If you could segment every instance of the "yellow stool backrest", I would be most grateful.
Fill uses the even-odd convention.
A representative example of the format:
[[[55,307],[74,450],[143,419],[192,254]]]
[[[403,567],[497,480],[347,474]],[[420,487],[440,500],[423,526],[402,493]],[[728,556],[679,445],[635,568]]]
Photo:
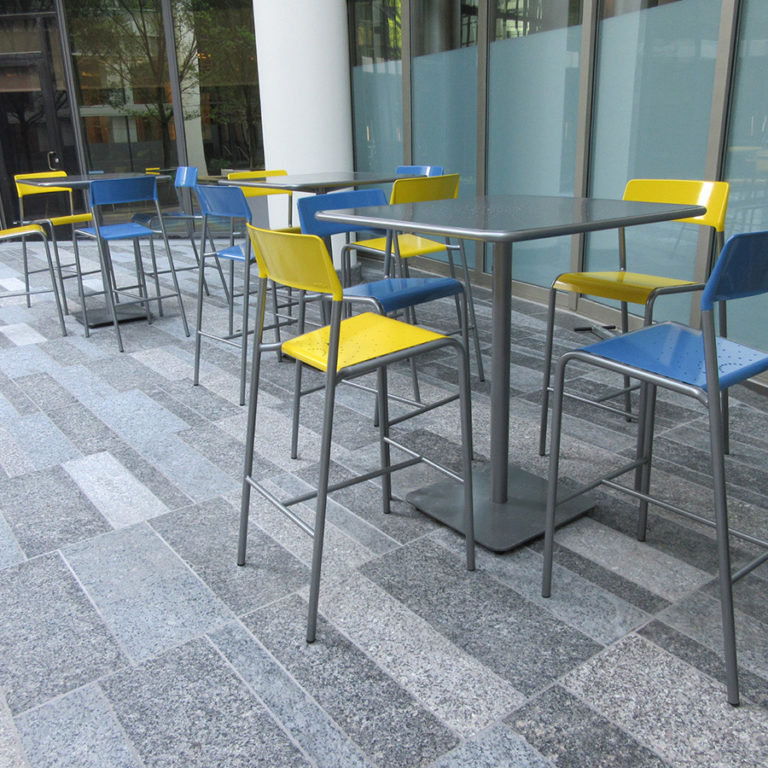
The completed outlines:
[[[14,179],[18,196],[20,200],[25,196],[39,194],[57,192],[65,192],[71,195],[71,190],[67,187],[44,187],[31,185],[23,183],[23,179],[66,177],[67,173],[62,170],[50,171],[18,174],[14,175]]]
[[[241,179],[245,180],[250,179],[260,179],[278,176],[286,176],[288,171],[280,169],[281,170],[258,170],[238,171],[227,173],[227,179],[234,180]],[[291,194],[290,190],[271,189],[243,186],[241,188],[246,197],[252,197],[276,194]]]
[[[654,179],[631,179],[626,186],[623,199],[633,201],[678,204],[690,204],[706,206],[707,212],[701,216],[679,219],[678,221],[713,227],[717,232],[724,232],[724,227],[730,186],[727,182],[688,180]]]
[[[423,202],[424,201],[450,199],[458,197],[459,177],[458,173],[438,176],[405,178],[396,180],[393,185],[390,201],[391,204]]]
[[[332,295],[334,301],[340,301],[342,297],[342,286],[323,241],[317,236],[262,229],[248,224],[247,228],[258,264],[260,276],[268,278],[279,284],[296,289]]]

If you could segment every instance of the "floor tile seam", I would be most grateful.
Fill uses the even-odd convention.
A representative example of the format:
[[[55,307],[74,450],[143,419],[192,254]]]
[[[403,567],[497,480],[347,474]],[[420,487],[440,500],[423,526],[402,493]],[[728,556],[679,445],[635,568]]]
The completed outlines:
[[[21,564],[19,563],[27,562],[31,559],[19,541],[12,527],[8,521],[3,511],[3,507],[0,507],[0,518],[5,524],[6,531],[7,533],[18,548],[24,559],[19,562],[9,564],[0,568],[0,575],[5,569]],[[45,554],[47,553],[38,553],[35,557],[39,555]]]
[[[143,525],[149,529],[150,533],[154,534],[159,540],[176,559],[180,561],[188,573],[191,574],[200,587],[228,613],[229,613],[231,618],[222,618],[225,622],[237,618],[235,613],[224,600],[223,601],[194,569],[188,561],[178,552],[174,548],[161,532],[156,529],[151,525],[150,520],[144,520],[136,525]],[[185,508],[197,506],[193,504]],[[220,498],[220,496],[212,497],[213,498]]]
[[[583,698],[563,681],[558,680],[558,684],[571,695],[575,697],[579,702],[598,717],[629,737],[631,741],[646,749],[653,755],[658,758],[663,765],[669,768],[675,768],[676,762],[673,755],[667,756],[655,745],[639,735],[634,733],[616,721],[612,713],[604,712],[596,708],[588,701]],[[711,680],[709,676],[668,651],[655,644],[651,643],[663,652],[671,655],[683,662],[695,672],[704,676]],[[622,637],[636,636],[642,641],[647,639],[637,635],[634,631]],[[572,672],[596,657],[592,657],[573,669]],[[597,654],[598,656],[608,652],[613,644]]]
[[[277,712],[273,710],[244,677],[210,636],[206,632],[205,640],[240,682],[261,705],[278,728],[307,760],[312,765],[321,768],[314,757],[305,750],[298,742],[293,734]],[[266,656],[309,702],[325,715],[327,719],[368,762],[373,763],[363,751],[357,743],[353,741],[341,726],[323,706],[299,683],[291,672],[283,664],[245,625],[238,616],[234,621],[261,649]],[[270,603],[278,602],[286,596]],[[259,606],[254,613],[264,606]]]
[[[19,764],[18,768],[31,768],[26,749],[16,721],[16,717],[12,712],[7,702],[6,689],[0,685],[0,719],[4,720],[10,724],[10,732],[6,732],[6,740],[10,741],[16,752],[23,760],[23,765]]]
[[[567,617],[559,615],[549,607],[549,601],[543,598],[540,602],[527,596],[519,591],[511,584],[503,580],[501,576],[487,570],[482,570],[486,576],[501,586],[512,591],[525,603],[537,609],[543,609],[555,621],[562,624],[604,648],[619,638],[617,638],[607,643],[603,640],[589,634],[580,626]],[[565,570],[578,580],[585,581],[593,589],[598,590],[613,599],[621,600],[628,605],[644,613],[649,618],[630,631],[635,631],[656,616],[598,583],[554,560],[553,564]],[[433,540],[447,551],[452,552],[445,542],[436,536]],[[574,552],[564,545],[560,544],[565,549]],[[530,551],[542,557],[540,552]],[[602,568],[599,563],[594,563]]]
[[[136,665],[137,662],[124,644],[122,640],[115,632],[110,622],[108,622],[87,588],[67,558],[63,549],[60,548],[55,550],[90,605],[96,615],[100,621],[102,626],[114,642],[127,663],[123,668],[129,668]],[[88,541],[110,533],[111,532],[104,532],[88,539]],[[110,672],[100,677],[108,677],[115,672]]]

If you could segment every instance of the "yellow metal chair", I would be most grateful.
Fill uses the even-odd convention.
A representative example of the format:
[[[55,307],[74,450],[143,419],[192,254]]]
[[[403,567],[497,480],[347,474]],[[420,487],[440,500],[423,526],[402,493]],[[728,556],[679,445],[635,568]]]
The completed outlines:
[[[54,265],[52,260],[46,231],[41,224],[28,224],[26,225],[0,230],[0,242],[21,239],[23,244],[23,256],[25,276],[25,290],[0,294],[0,301],[7,298],[25,296],[27,301],[27,306],[30,306],[30,294],[53,292],[61,329],[63,337],[67,335]],[[28,271],[26,243],[28,238],[40,238],[44,246],[47,267],[39,270]],[[29,274],[47,271],[51,281],[51,289],[30,289]]]
[[[628,332],[628,304],[644,305],[643,325],[652,324],[654,304],[658,296],[703,290],[704,284],[685,280],[628,271],[624,227],[619,232],[619,269],[615,271],[565,273],[558,276],[551,286],[549,297],[544,362],[539,450],[540,455],[545,455],[549,400],[551,390],[551,374],[556,298],[558,292],[570,292],[621,301],[621,333]],[[633,179],[626,184],[623,200],[677,204],[697,204],[707,207],[707,212],[699,217],[678,219],[682,223],[690,223],[713,228],[715,235],[715,246],[712,250],[706,272],[707,279],[724,242],[724,228],[729,192],[729,183],[697,180]],[[595,401],[576,395],[568,395],[573,398],[602,404],[602,408],[630,416],[630,383],[625,379],[624,388],[607,394]],[[625,397],[624,409],[620,410],[604,403],[609,399],[621,395]],[[727,403],[723,403],[724,411],[727,419]]]
[[[292,226],[293,207],[292,190],[271,189],[247,186],[241,187],[246,198],[269,196],[270,195],[287,195],[288,203],[288,227]],[[259,170],[237,171],[231,172],[227,174],[227,179],[233,180],[264,179],[272,177],[288,175],[286,170],[281,169],[279,170]]]
[[[349,251],[356,250],[383,256],[385,276],[402,270],[403,276],[408,276],[408,259],[417,256],[429,256],[446,251],[448,257],[451,277],[456,278],[456,270],[452,254],[455,250],[459,251],[470,324],[469,329],[472,334],[479,380],[484,381],[484,373],[475,313],[471,282],[463,241],[458,241],[458,245],[452,245],[447,237],[443,243],[417,234],[404,233],[394,237],[390,234],[370,239],[359,240],[344,247],[342,257],[344,274],[349,275]],[[389,204],[403,204],[457,198],[459,183],[459,174],[441,175],[397,179],[393,185]],[[395,257],[394,268],[391,258],[392,253]],[[411,320],[416,321],[411,309]]]
[[[75,213],[73,191],[68,187],[42,187],[24,183],[24,179],[66,177],[67,173],[62,170],[18,174],[14,175],[14,179],[20,207],[20,224],[36,223],[45,227],[53,247],[53,255],[60,288],[62,306],[65,314],[69,314],[64,282],[68,277],[77,279],[79,300],[84,314],[84,326],[88,336],[88,327],[85,316],[85,303],[83,294],[82,273],[75,230],[76,226],[93,221],[91,212]],[[50,217],[41,217],[29,218],[25,209],[25,198],[40,195],[55,195],[60,199],[62,195],[66,195],[69,213]],[[61,264],[55,230],[56,226],[70,226],[74,254],[74,263],[65,265]],[[29,271],[27,267],[26,246],[24,252],[26,286],[29,290]],[[71,274],[65,274],[64,269],[75,269]],[[29,307],[29,294],[26,302]]]
[[[342,319],[342,286],[323,241],[317,236],[258,229],[248,225],[259,268],[259,294],[248,412],[240,528],[237,563],[244,566],[251,488],[255,489],[313,538],[313,548],[306,642],[315,640],[326,509],[328,494],[362,481],[381,477],[383,511],[388,514],[392,496],[391,475],[395,471],[426,459],[393,439],[390,434],[391,426],[460,398],[462,471],[459,475],[428,460],[428,464],[463,484],[467,569],[474,570],[474,541],[471,466],[472,448],[469,376],[466,350],[458,340],[375,313],[365,313]],[[325,401],[319,465],[319,477],[317,490],[282,500],[254,476],[254,440],[262,353],[278,345],[263,343],[267,279],[294,289],[327,295],[331,298],[330,324],[283,342],[279,345],[284,355],[294,358],[298,369],[304,364],[325,373]],[[335,392],[339,382],[376,371],[381,467],[363,475],[334,484],[329,484]],[[444,347],[454,348],[459,376],[459,393],[432,404],[419,406],[406,415],[390,419],[387,394],[387,366]],[[290,507],[314,498],[316,504],[314,525],[309,525]],[[392,448],[404,451],[407,458],[393,464],[390,454]]]

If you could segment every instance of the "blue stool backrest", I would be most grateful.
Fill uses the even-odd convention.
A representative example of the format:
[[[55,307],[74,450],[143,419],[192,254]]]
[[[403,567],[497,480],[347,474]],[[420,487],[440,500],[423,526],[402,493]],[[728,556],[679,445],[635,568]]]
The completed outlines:
[[[389,202],[381,189],[366,189],[346,192],[337,192],[300,198],[297,203],[302,233],[324,237],[340,233],[359,231],[361,226],[316,220],[315,215],[318,211],[385,205]]]
[[[197,185],[196,191],[203,215],[231,218],[242,218],[251,221],[251,212],[244,194],[240,188],[236,186],[212,185]]]
[[[701,298],[701,311],[712,310],[714,302],[758,295],[768,292],[768,231],[733,235],[726,243],[715,265]]]
[[[396,174],[401,175],[412,175],[435,176],[443,175],[444,171],[443,166],[421,165],[401,165],[396,168]]]
[[[151,200],[157,201],[157,176],[149,175],[130,178],[93,180],[90,184],[90,199],[91,205],[102,205],[140,202]]]
[[[180,188],[185,188],[194,189],[197,184],[198,174],[198,167],[180,166],[176,170],[175,187]]]

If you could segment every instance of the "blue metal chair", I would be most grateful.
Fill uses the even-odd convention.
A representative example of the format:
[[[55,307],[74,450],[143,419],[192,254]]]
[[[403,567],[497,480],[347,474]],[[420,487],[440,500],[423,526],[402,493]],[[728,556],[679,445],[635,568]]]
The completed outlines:
[[[157,192],[157,180],[153,175],[107,179],[94,179],[90,184],[90,200],[94,226],[77,229],[78,234],[98,240],[105,300],[116,334],[120,352],[124,351],[119,325],[118,309],[134,305],[143,305],[148,322],[152,321],[149,302],[157,302],[159,315],[163,315],[162,300],[176,296],[185,334],[189,337],[189,331],[171,250],[160,210]],[[168,259],[168,270],[173,286],[173,291],[165,294],[161,292],[154,246],[155,232],[143,224],[131,220],[119,223],[105,223],[104,208],[124,204],[141,204],[152,203],[158,219],[160,232]],[[133,242],[137,284],[117,287],[109,246],[111,242],[128,240]],[[144,267],[139,242],[142,238],[149,240],[152,265],[151,274],[154,278],[155,295],[149,297],[146,278],[147,272]]]
[[[251,211],[242,189],[235,186],[209,185],[197,185],[196,190],[203,217],[200,252],[201,259],[198,282],[198,297],[196,323],[193,384],[198,385],[199,379],[202,338],[212,339],[240,348],[240,404],[244,405],[247,369],[248,337],[249,300],[251,292],[251,267],[255,262],[249,239],[244,234],[244,225],[251,222]],[[228,275],[228,289],[225,282],[225,293],[228,309],[228,326],[225,334],[206,332],[202,328],[206,259],[214,259],[216,266],[221,273],[220,259],[229,264]],[[284,322],[279,319],[276,292],[273,285],[274,323],[268,327],[274,330],[279,342],[281,325],[294,321],[289,319]],[[242,264],[242,290],[237,294],[235,286],[235,264]],[[225,247],[217,245],[214,234],[221,234],[224,221],[228,227]],[[242,298],[239,328],[235,322],[235,303],[237,298]],[[215,221],[216,233],[211,228]]]
[[[450,335],[460,334],[466,347],[468,343],[468,327],[467,310],[463,285],[459,280],[447,277],[396,277],[350,286],[345,284],[343,291],[343,301],[348,304],[355,303],[365,303],[379,314],[388,315],[404,312],[411,322],[415,321],[412,310],[414,306],[445,297],[455,297],[459,329]],[[317,220],[315,214],[319,211],[331,209],[352,208],[387,204],[384,192],[376,188],[344,192],[337,192],[300,198],[297,203],[302,233],[316,235],[328,241],[331,235],[355,231],[355,226]],[[297,457],[299,402],[301,396],[315,390],[301,391],[301,380],[297,379],[294,390],[294,410],[292,456]],[[342,250],[342,277],[349,278],[348,252],[356,245],[350,242]],[[415,366],[411,360],[415,402],[421,401]]]
[[[567,353],[559,359],[554,386],[551,447],[546,518],[542,594],[547,598],[551,590],[552,567],[556,506],[602,484],[640,499],[637,538],[645,541],[648,503],[652,503],[714,528],[716,532],[728,702],[738,706],[739,694],[732,584],[768,559],[768,551],[731,574],[729,535],[768,548],[768,542],[736,530],[729,530],[724,457],[724,425],[721,394],[733,385],[768,370],[768,355],[729,340],[716,330],[715,306],[721,311],[723,302],[768,293],[768,231],[732,236],[725,245],[703,292],[701,300],[702,331],[671,322],[650,326]],[[557,498],[563,396],[567,365],[572,361],[595,366],[640,380],[641,388],[637,448],[634,460],[564,497]],[[656,393],[658,386],[694,398],[707,408],[714,498],[714,521],[649,495]],[[632,487],[618,485],[615,478],[630,472],[636,473]]]
[[[423,165],[401,165],[396,168],[396,174],[401,175],[412,175],[435,176],[443,175],[444,171],[443,166]]]

